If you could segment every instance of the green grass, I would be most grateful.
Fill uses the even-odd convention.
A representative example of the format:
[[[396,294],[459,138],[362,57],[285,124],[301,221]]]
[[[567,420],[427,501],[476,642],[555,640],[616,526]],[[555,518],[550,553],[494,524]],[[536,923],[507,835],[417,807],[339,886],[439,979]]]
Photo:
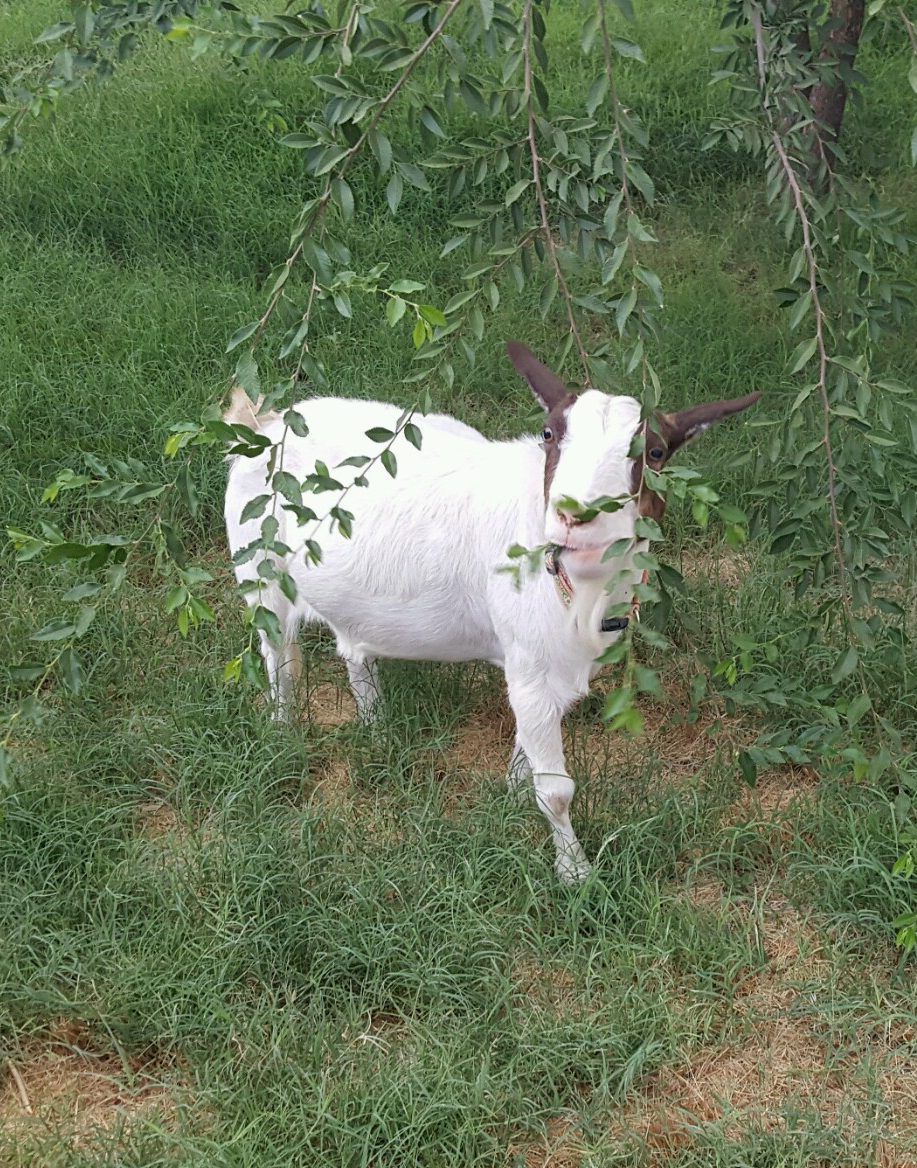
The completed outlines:
[[[758,723],[706,702],[692,725],[686,696],[691,680],[732,650],[732,636],[786,634],[774,673],[799,692],[823,681],[831,655],[801,642],[813,609],[788,591],[777,564],[753,541],[731,584],[715,579],[716,558],[736,563],[675,506],[667,518],[666,558],[693,570],[674,614],[666,700],[646,703],[648,739],[622,743],[600,731],[595,700],[569,719],[568,754],[579,788],[574,816],[597,878],[573,892],[557,886],[541,816],[507,797],[501,777],[500,678],[488,667],[387,667],[387,720],[371,735],[336,715],[278,728],[251,693],[224,686],[221,669],[244,640],[220,526],[223,467],[216,455],[200,467],[201,518],[186,534],[195,558],[214,569],[217,624],[182,641],[162,607],[168,584],[143,565],[88,634],[89,680],[78,700],[46,690],[44,722],[19,736],[20,771],[0,810],[0,1162],[36,1168],[209,1164],[231,1167],[548,1164],[551,1146],[566,1164],[790,1168],[877,1163],[879,1137],[897,1134],[902,1158],[917,1151],[903,1100],[914,1063],[917,996],[893,949],[890,919],[908,906],[906,885],[888,875],[897,849],[892,785],[853,785],[842,765],[824,774],[771,771],[749,795],[733,757],[762,728],[804,733],[808,716],[797,708]],[[197,414],[226,382],[225,338],[261,309],[265,275],[284,253],[290,223],[308,187],[296,157],[258,129],[248,100],[269,89],[295,125],[312,101],[303,68],[290,62],[242,73],[154,40],[103,90],[63,103],[57,124],[32,128],[25,154],[0,175],[0,515],[17,528],[49,516],[68,530],[111,530],[125,518],[66,497],[52,508],[39,503],[46,482],[85,451],[159,465],[166,426]],[[783,283],[785,257],[748,161],[698,146],[726,95],[706,85],[718,13],[688,0],[639,3],[636,31],[650,64],[623,69],[620,89],[651,129],[647,166],[658,182],[656,267],[666,288],[665,332],[654,357],[669,406],[764,389],[756,423],[779,419],[798,388],[783,376],[790,342],[771,290]],[[550,351],[562,331],[559,315],[542,325],[532,293],[506,291],[476,368],[434,402],[492,434],[518,434],[532,421],[529,400],[500,352],[509,336]],[[428,281],[436,304],[456,291],[458,272],[438,255],[449,232],[444,194],[409,193],[394,223],[357,169],[353,182],[362,206],[349,237],[356,268],[387,261],[393,273]],[[846,131],[853,170],[867,172],[917,220],[917,199],[904,156],[910,121],[902,55],[879,42],[863,49],[863,70],[875,80]],[[376,305],[357,301],[352,323],[329,317],[320,349],[338,392],[410,401],[411,341],[389,330]],[[67,569],[49,575],[1,553],[2,663],[35,655],[29,632],[57,614]],[[727,497],[742,503],[765,458],[764,424],[712,434],[688,456]],[[575,5],[554,4],[555,102],[575,109],[586,83],[577,61]],[[914,677],[893,674],[879,642],[865,662],[886,717],[913,742]],[[20,61],[61,4],[14,0],[0,12],[1,58]],[[343,682],[327,636],[307,643],[307,684],[317,711]],[[808,1075],[814,1057],[831,1090],[782,1090],[768,1068],[786,1034],[798,1034],[787,1064]],[[766,1117],[716,1075],[724,1060],[744,1058],[749,1075],[761,1063]],[[884,346],[881,362],[898,376],[912,376],[917,358],[905,334]],[[9,1065],[19,1069],[37,1115],[26,1122]],[[897,584],[912,606],[913,564],[903,548]],[[468,725],[479,728],[481,748],[461,744]]]

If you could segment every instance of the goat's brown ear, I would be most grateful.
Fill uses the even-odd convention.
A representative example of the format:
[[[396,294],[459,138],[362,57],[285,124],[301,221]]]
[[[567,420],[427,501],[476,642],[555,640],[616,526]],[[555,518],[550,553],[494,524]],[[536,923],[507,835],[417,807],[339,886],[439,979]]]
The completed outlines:
[[[536,397],[548,413],[572,403],[574,398],[564,383],[547,367],[538,361],[529,349],[519,342],[511,341],[506,346],[508,355],[518,373],[526,379]]]
[[[673,453],[680,447],[699,435],[724,418],[743,411],[757,403],[762,394],[756,392],[740,398],[702,404],[671,414],[659,413],[658,418],[664,437],[667,457]]]

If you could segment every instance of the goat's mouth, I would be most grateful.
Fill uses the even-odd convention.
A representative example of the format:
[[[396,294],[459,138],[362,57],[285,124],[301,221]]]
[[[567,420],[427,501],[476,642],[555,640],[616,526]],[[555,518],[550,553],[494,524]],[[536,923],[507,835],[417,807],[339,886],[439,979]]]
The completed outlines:
[[[604,562],[605,553],[610,545],[606,543],[594,544],[572,542],[551,545],[555,562],[563,562],[564,567],[579,575],[586,577],[598,576],[608,572],[609,568]]]

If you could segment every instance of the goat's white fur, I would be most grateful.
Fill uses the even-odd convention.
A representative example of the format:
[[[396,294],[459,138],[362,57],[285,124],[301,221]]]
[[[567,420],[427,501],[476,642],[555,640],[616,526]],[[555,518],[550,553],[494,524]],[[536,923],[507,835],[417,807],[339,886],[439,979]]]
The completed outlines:
[[[389,658],[441,661],[485,660],[503,669],[517,728],[509,783],[531,773],[538,804],[552,828],[558,875],[567,882],[585,878],[590,867],[569,819],[574,786],[565,766],[561,728],[562,715],[588,691],[596,655],[620,634],[601,634],[600,620],[610,606],[628,601],[640,574],[631,563],[635,549],[624,559],[601,565],[601,551],[620,537],[633,537],[636,508],[633,502],[584,526],[578,543],[555,513],[553,502],[568,495],[581,500],[629,494],[632,464],[628,451],[640,416],[635,400],[587,390],[570,407],[549,506],[544,499],[545,456],[536,438],[493,442],[462,422],[440,414],[416,418],[423,435],[421,452],[402,441],[397,444],[398,472],[394,479],[377,463],[369,473],[369,486],[350,490],[345,505],[355,515],[351,540],[326,524],[308,533],[322,545],[322,563],[310,567],[302,554],[304,531],[289,512],[279,511],[279,538],[294,550],[282,564],[299,589],[293,605],[272,582],[264,585],[260,602],[278,614],[283,632],[283,647],[276,647],[262,634],[261,646],[276,703],[282,711],[288,705],[299,666],[298,631],[304,623],[322,621],[333,630],[363,719],[371,719],[379,698],[376,659]],[[306,400],[295,407],[310,428],[307,439],[286,432],[281,466],[301,481],[321,461],[331,468],[355,453],[374,449],[364,432],[375,425],[394,430],[401,411],[392,404],[335,398]],[[259,538],[261,519],[239,522],[246,501],[266,491],[267,457],[233,459],[224,509],[232,552]],[[577,589],[572,607],[565,609],[548,572],[523,573],[519,584],[506,572],[510,545],[536,546],[547,542],[568,545],[563,562]],[[284,423],[271,414],[253,420],[271,442],[280,441]],[[236,568],[239,582],[257,579],[257,559]],[[226,418],[252,423],[252,417],[236,417],[239,395]]]

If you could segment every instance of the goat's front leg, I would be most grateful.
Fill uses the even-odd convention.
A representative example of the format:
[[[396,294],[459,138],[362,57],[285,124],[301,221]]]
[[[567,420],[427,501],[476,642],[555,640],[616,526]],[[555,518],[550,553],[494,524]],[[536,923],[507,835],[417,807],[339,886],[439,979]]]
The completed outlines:
[[[531,783],[533,778],[532,766],[517,736],[508,769],[506,779],[510,792],[521,795]]]
[[[371,724],[378,716],[381,710],[381,699],[377,663],[375,658],[355,654],[351,651],[342,650],[339,644],[339,650],[344,658],[352,691],[356,702],[358,717],[366,724]]]
[[[567,773],[563,753],[561,721],[563,710],[541,681],[507,671],[508,697],[517,722],[517,747],[513,762],[518,760],[520,750],[530,763],[538,806],[549,822],[556,850],[555,871],[564,883],[575,883],[586,879],[592,870],[572,826],[569,812],[576,785]]]

